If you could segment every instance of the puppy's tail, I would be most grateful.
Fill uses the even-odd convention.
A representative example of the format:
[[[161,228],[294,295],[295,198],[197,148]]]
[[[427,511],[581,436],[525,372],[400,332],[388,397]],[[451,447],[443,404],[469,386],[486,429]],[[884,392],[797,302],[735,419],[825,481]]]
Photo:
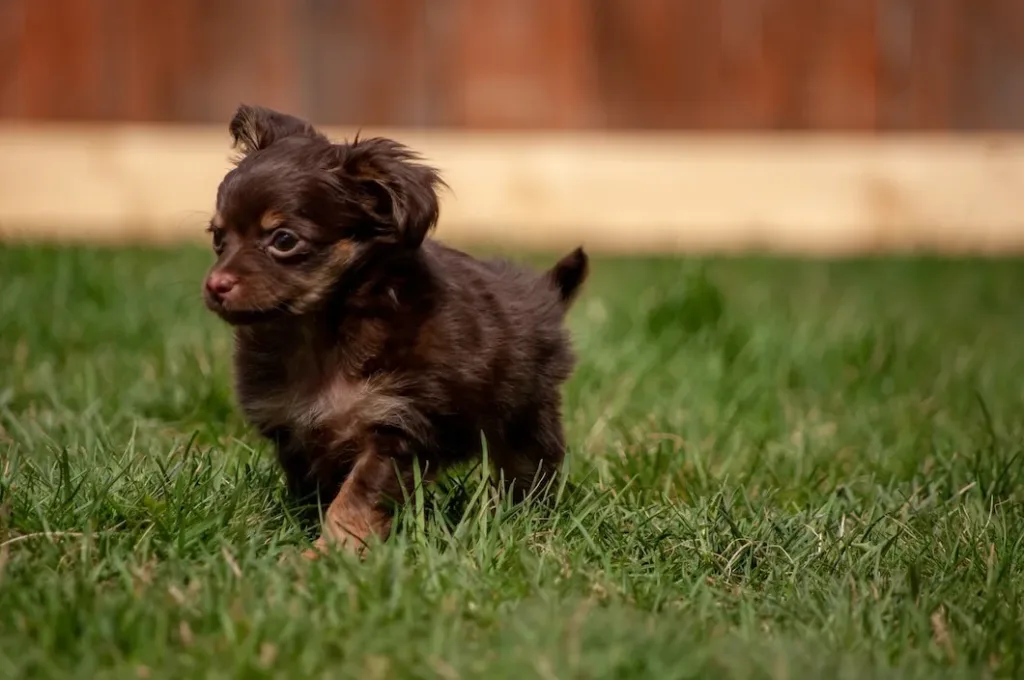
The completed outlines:
[[[558,292],[563,305],[567,309],[571,305],[588,274],[589,268],[589,258],[580,246],[561,259],[547,272],[547,276]]]

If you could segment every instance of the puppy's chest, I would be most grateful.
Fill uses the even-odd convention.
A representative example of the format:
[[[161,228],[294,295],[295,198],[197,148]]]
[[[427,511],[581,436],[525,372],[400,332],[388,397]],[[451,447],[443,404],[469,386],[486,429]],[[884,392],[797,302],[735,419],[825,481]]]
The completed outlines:
[[[250,423],[262,431],[285,428],[301,439],[309,439],[326,429],[336,430],[351,426],[368,404],[381,397],[380,393],[366,380],[350,378],[336,371],[324,373],[322,369],[293,364],[274,367],[248,368],[240,367],[237,382],[240,405]]]

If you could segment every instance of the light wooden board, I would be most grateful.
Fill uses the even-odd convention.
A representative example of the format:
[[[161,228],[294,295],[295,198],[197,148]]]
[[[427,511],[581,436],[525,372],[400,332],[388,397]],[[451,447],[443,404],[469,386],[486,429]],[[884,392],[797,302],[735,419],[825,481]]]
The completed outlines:
[[[651,134],[484,133],[364,130],[361,135],[388,134],[414,147],[442,170],[453,191],[444,195],[438,236],[454,243],[559,249],[582,243],[593,251],[654,252],[765,250],[815,254],[924,249],[944,251],[1024,251],[1024,136],[718,136]],[[202,238],[219,180],[229,168],[227,134],[223,127],[112,125],[0,125],[0,237],[111,242],[167,242]],[[352,135],[354,130],[326,129],[339,140]]]

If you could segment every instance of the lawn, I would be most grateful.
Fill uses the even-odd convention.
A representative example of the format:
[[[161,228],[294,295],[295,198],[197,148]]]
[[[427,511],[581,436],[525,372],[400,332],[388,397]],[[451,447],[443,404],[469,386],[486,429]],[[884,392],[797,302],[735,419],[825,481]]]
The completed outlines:
[[[909,259],[832,263],[770,260],[600,260],[570,319],[581,363],[566,390],[570,474],[554,505],[511,506],[491,493],[477,468],[462,469],[418,496],[389,541],[361,563],[339,556],[308,565],[290,558],[310,540],[286,502],[268,448],[248,431],[232,403],[229,330],[204,311],[198,292],[208,256],[203,250],[73,250],[6,245],[0,256],[0,677],[179,678],[199,677],[522,678],[860,678],[1021,677],[1024,671],[1024,262]]]

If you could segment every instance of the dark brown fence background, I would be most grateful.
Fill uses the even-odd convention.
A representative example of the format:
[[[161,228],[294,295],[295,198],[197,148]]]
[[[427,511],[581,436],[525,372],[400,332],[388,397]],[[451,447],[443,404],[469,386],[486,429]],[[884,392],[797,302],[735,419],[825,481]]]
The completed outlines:
[[[321,123],[375,126],[429,126],[478,128],[833,129],[1024,130],[1024,0],[0,0],[0,118],[223,122],[240,100],[297,111]]]

